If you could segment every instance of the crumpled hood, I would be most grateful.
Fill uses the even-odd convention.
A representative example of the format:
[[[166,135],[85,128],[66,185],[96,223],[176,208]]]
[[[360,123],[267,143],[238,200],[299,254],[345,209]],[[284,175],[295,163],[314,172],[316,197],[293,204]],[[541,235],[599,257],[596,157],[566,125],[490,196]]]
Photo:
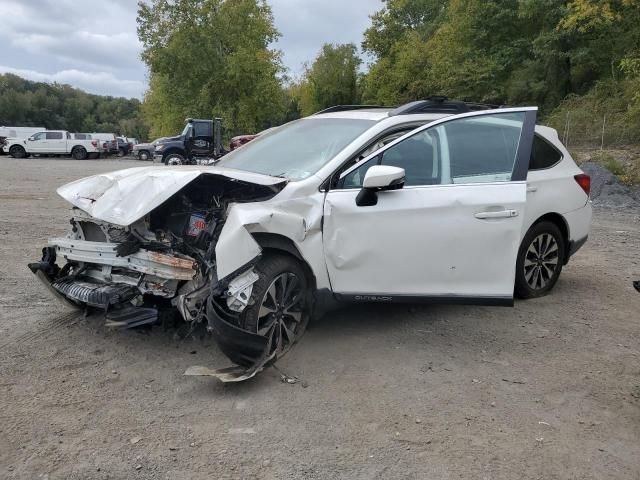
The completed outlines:
[[[122,226],[130,225],[160,205],[188,184],[202,175],[219,175],[235,180],[266,186],[274,186],[286,182],[287,180],[244,171],[212,166],[148,166],[126,169],[92,176],[72,182],[61,187],[56,191],[60,196],[93,217],[107,222]]]

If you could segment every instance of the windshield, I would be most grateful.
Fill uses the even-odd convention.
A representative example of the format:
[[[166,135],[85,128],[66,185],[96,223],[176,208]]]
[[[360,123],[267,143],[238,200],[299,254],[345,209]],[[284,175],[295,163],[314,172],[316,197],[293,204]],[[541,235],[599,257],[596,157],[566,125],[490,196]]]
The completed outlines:
[[[375,122],[371,120],[334,118],[308,118],[291,122],[261,135],[257,138],[223,157],[219,163],[220,166],[296,180],[300,180],[308,177],[316,172],[356,138],[372,126]]]

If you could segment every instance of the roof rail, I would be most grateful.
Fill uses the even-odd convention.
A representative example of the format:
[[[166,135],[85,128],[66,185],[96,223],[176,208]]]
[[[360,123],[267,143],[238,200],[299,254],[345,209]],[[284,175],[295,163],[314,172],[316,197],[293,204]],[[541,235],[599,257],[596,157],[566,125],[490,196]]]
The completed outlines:
[[[392,108],[392,107],[377,105],[337,105],[335,106],[329,107],[320,111],[314,113],[314,115],[318,114],[338,112],[353,110],[371,109],[375,109]]]
[[[499,106],[475,103],[470,103],[454,100],[450,100],[445,96],[432,96],[424,100],[414,101],[401,106],[389,112],[389,116],[425,113],[436,113],[455,114],[497,108]]]

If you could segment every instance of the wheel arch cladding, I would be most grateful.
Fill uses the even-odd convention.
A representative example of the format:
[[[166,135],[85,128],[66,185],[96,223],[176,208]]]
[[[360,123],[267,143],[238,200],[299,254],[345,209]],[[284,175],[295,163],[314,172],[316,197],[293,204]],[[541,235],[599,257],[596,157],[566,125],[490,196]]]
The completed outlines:
[[[570,242],[570,232],[569,227],[565,219],[561,214],[554,212],[550,212],[538,218],[529,228],[531,228],[535,225],[540,223],[546,221],[550,222],[556,225],[560,230],[562,234],[564,243],[564,265],[568,262],[569,258]]]

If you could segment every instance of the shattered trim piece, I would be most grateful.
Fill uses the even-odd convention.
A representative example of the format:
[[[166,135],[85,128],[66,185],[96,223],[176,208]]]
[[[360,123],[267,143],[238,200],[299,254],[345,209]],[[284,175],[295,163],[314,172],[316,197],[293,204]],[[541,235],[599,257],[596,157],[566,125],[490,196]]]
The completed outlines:
[[[247,306],[253,289],[253,285],[259,278],[258,274],[252,270],[250,270],[235,278],[229,283],[227,293],[227,305],[230,310],[239,313],[243,311]]]

